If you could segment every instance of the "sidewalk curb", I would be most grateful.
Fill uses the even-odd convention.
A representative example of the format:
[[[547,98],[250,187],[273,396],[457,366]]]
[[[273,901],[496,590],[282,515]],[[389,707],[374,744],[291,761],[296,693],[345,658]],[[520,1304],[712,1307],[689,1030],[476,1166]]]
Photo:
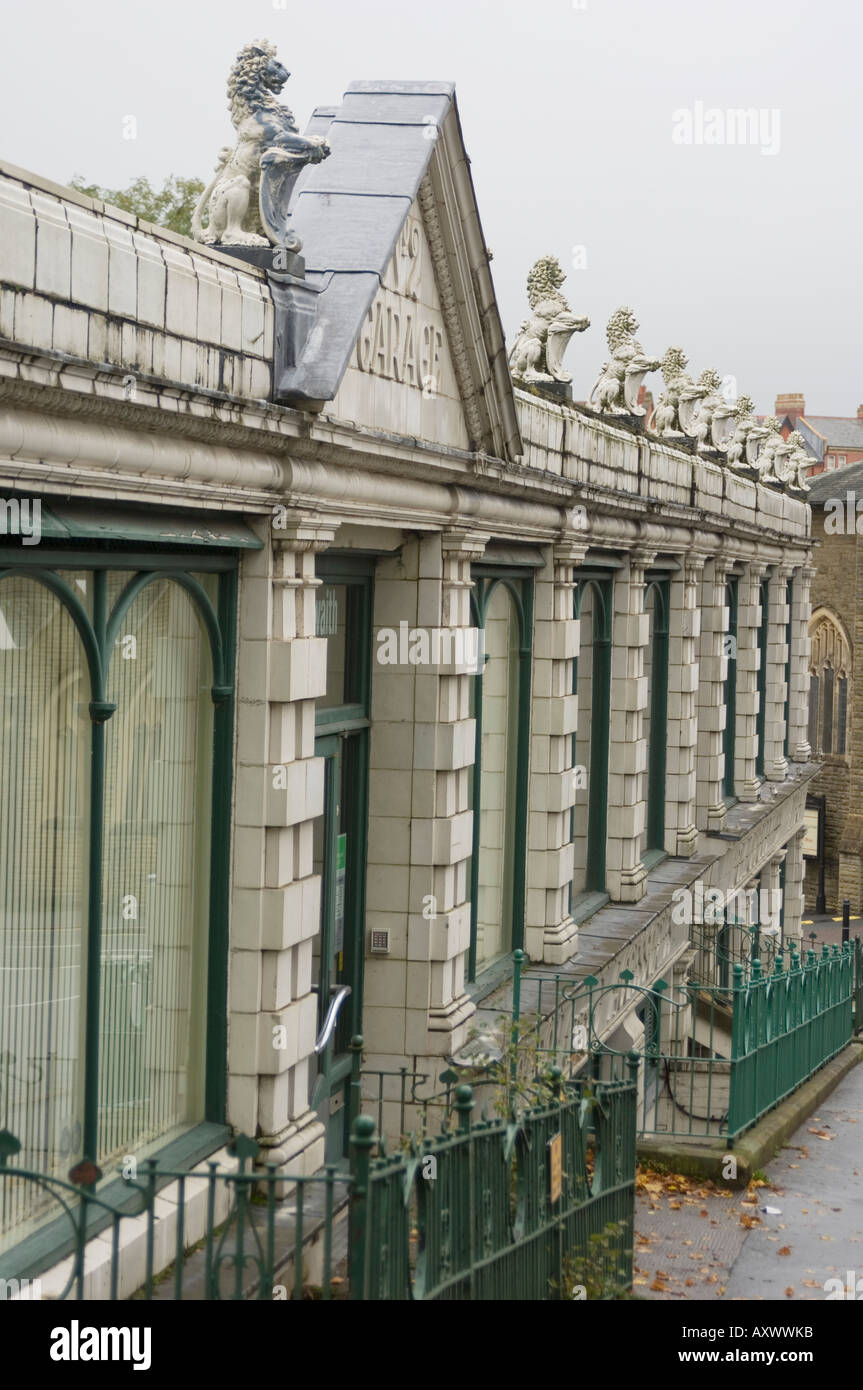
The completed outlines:
[[[650,1136],[638,1140],[637,1151],[639,1161],[653,1165],[660,1164],[685,1175],[716,1180],[735,1187],[746,1187],[754,1173],[772,1158],[799,1126],[817,1110],[823,1101],[863,1058],[863,1039],[851,1043],[784,1101],[739,1138],[732,1148],[716,1140]],[[735,1177],[726,1177],[729,1154],[737,1161]]]

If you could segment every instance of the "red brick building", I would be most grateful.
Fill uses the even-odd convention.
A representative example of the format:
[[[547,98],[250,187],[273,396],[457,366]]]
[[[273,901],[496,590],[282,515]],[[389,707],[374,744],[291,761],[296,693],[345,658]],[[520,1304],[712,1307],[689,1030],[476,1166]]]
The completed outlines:
[[[800,433],[813,459],[810,476],[863,461],[863,405],[858,406],[856,417],[840,417],[807,415],[804,395],[791,393],[776,396],[775,413],[781,423],[781,430],[785,438],[795,429]]]

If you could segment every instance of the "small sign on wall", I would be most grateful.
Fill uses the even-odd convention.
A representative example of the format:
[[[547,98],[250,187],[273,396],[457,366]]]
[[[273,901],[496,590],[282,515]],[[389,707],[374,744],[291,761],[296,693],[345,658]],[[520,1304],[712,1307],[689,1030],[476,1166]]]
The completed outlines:
[[[815,806],[807,806],[804,811],[803,830],[804,828],[803,851],[804,858],[819,859],[819,824],[822,811],[822,806]]]
[[[549,1200],[552,1205],[559,1201],[562,1194],[562,1134],[559,1132],[549,1140],[547,1145],[549,1169]]]

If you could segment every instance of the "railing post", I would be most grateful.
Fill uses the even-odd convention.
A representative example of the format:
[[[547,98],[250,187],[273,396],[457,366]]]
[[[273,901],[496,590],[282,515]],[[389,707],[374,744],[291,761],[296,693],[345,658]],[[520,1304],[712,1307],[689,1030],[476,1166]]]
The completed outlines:
[[[353,1122],[350,1143],[350,1163],[352,1182],[350,1220],[350,1300],[364,1300],[366,1293],[367,1257],[367,1235],[370,1183],[371,1151],[376,1141],[374,1120],[370,1117],[360,1115]]]
[[[363,1036],[357,1034],[352,1037],[349,1046],[351,1054],[351,1077],[349,1085],[349,1109],[348,1130],[352,1134],[354,1122],[361,1113],[362,1085],[362,1055],[364,1044]]]
[[[467,1160],[466,1164],[460,1160],[458,1171],[463,1175],[467,1172],[467,1207],[469,1254],[469,1287],[471,1300],[475,1295],[476,1263],[476,1190],[477,1182],[474,1145],[471,1135],[471,1113],[474,1107],[473,1091],[470,1085],[464,1083],[457,1086],[455,1092],[455,1108],[458,1118],[458,1131],[464,1138]]]
[[[728,1140],[732,1143],[736,1134],[742,1126],[740,1113],[744,1107],[741,1091],[741,1065],[744,1059],[745,1025],[744,968],[740,963],[733,965],[732,1026],[731,1057],[729,1067]]]
[[[512,1025],[510,1074],[510,1083],[514,1088],[517,1078],[517,1070],[520,1012],[521,974],[523,965],[528,959],[526,953],[519,948],[514,951],[513,956],[514,967],[513,978]]]

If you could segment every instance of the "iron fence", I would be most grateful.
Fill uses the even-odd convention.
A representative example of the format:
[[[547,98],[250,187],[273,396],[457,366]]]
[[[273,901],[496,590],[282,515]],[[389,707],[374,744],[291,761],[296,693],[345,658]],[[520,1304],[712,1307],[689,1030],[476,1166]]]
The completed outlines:
[[[357,1154],[354,1219],[360,1222],[364,1239],[351,1241],[351,1297],[393,1300],[546,1300],[577,1283],[601,1297],[617,1297],[631,1285],[635,1162],[635,1080],[606,1084],[564,1082],[558,1072],[546,1103],[525,1110],[519,1120],[494,1119],[472,1122],[473,1088],[458,1085],[455,1096],[456,1129],[426,1140],[410,1154],[372,1159],[373,1120],[361,1116],[354,1131]]]
[[[29,1186],[57,1209],[47,1274],[26,1240],[0,1253],[0,1297],[172,1300],[445,1299],[477,1298],[548,1299],[560,1296],[579,1275],[597,1297],[614,1297],[631,1284],[635,1159],[635,1082],[567,1084],[557,1072],[545,1086],[543,1103],[498,1120],[471,1122],[475,1101],[470,1086],[455,1086],[437,1137],[412,1141],[391,1156],[370,1115],[354,1118],[349,1168],[328,1167],[313,1176],[293,1176],[264,1163],[258,1144],[242,1134],[231,1143],[229,1167],[212,1160],[203,1168],[185,1172],[165,1169],[154,1159],[142,1164],[137,1177],[106,1179],[94,1163],[80,1163],[63,1180],[19,1165],[20,1143],[6,1131],[0,1134],[0,1212],[9,1194]]]
[[[793,950],[787,965],[784,951],[775,952],[772,971],[764,972],[760,953],[733,965],[730,985],[692,982],[674,989],[661,979],[652,988],[636,985],[631,972],[623,972],[616,983],[601,985],[593,976],[581,981],[533,973],[522,979],[523,959],[516,959],[511,1030],[522,1044],[529,1037],[532,1053],[543,1070],[556,1064],[568,1075],[612,1082],[625,1076],[633,1041],[615,1050],[610,1041],[627,1021],[638,1021],[640,1062],[637,1119],[638,1134],[717,1138],[729,1143],[785,1098],[848,1044],[852,1036],[854,1003],[861,1015],[861,946],[843,946],[823,947],[820,957],[810,950],[803,959]]]

